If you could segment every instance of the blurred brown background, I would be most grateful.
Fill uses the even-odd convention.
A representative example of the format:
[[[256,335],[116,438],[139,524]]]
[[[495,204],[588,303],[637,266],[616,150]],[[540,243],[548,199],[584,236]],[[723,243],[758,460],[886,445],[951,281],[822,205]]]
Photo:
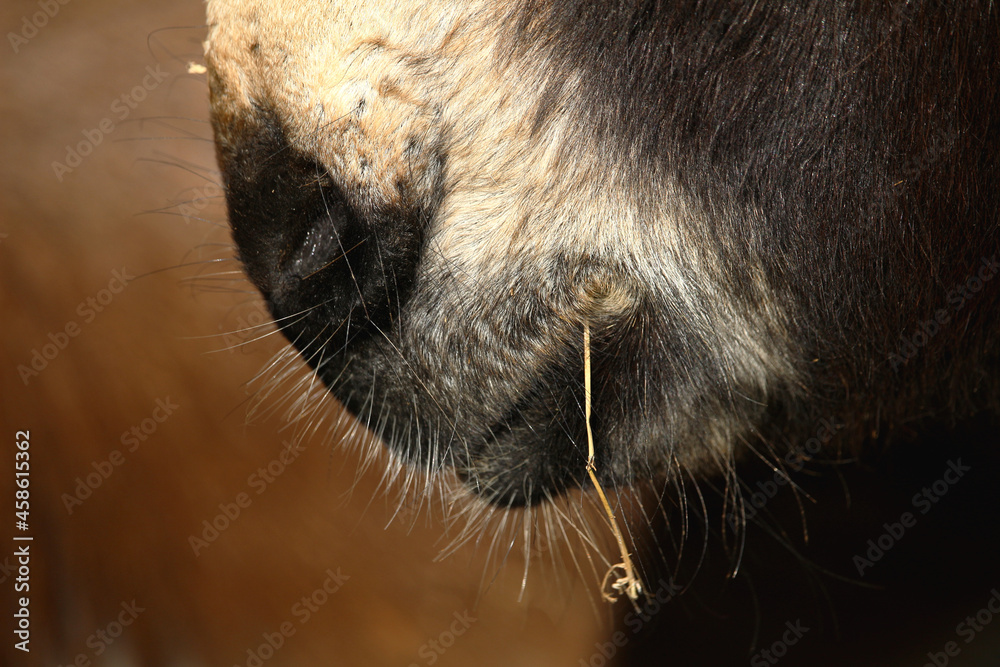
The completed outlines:
[[[590,583],[553,568],[544,552],[532,563],[523,599],[519,600],[524,558],[514,552],[504,567],[486,563],[473,546],[435,563],[449,536],[438,512],[396,513],[395,494],[382,494],[378,464],[357,475],[360,457],[338,444],[337,406],[325,402],[316,418],[290,425],[282,398],[302,395],[293,378],[262,402],[261,417],[247,424],[248,398],[263,386],[252,380],[282,346],[263,321],[262,308],[233,261],[216,179],[204,75],[187,73],[188,62],[201,62],[203,6],[200,2],[3,2],[0,60],[0,435],[3,439],[0,595],[4,601],[0,663],[20,665],[521,665],[577,664],[606,629],[608,610],[596,606]],[[14,438],[18,430],[30,430],[31,496],[31,654],[15,651],[11,642],[14,574],[10,568],[12,527]],[[190,537],[206,537],[204,520],[225,526],[220,503],[232,514],[242,492],[249,506],[196,555]],[[296,459],[279,465],[282,443],[300,435],[303,424],[312,426]],[[270,463],[277,476],[251,476]]]

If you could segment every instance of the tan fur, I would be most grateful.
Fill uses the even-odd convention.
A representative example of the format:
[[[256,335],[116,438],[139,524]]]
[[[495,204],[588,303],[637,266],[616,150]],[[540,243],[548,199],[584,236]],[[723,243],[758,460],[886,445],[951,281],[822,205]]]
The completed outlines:
[[[540,275],[517,275],[516,280],[538,285],[556,257],[613,256],[635,279],[630,285],[597,276],[575,287],[576,299],[553,304],[568,328],[553,334],[553,340],[570,340],[583,317],[626,314],[641,291],[673,288],[703,320],[693,323],[712,344],[732,376],[766,394],[769,383],[792,377],[783,339],[786,318],[775,295],[766,294],[767,312],[746,312],[723,285],[716,258],[700,251],[680,255],[679,247],[697,249],[698,215],[664,174],[637,174],[627,158],[613,158],[570,128],[575,119],[573,76],[555,102],[540,99],[550,65],[540,48],[509,49],[502,33],[511,19],[493,3],[436,1],[412,5],[394,2],[343,2],[330,6],[216,0],[209,3],[210,36],[205,54],[215,81],[213,105],[223,132],[241,132],[240,117],[258,104],[272,105],[286,125],[291,145],[318,158],[361,211],[372,202],[392,203],[405,195],[429,201],[438,186],[443,194],[428,241],[435,257],[421,269],[427,279],[474,302],[488,297],[477,286],[504,281],[513,259],[524,260]],[[711,431],[696,434],[719,462],[727,459],[739,427],[720,418]],[[531,124],[543,102],[565,110],[535,132]],[[514,365],[527,377],[546,359],[546,341],[528,355],[530,366]],[[596,293],[614,294],[612,299],[598,303],[591,296]],[[434,156],[447,153],[444,175]],[[448,287],[446,274],[461,283]],[[524,388],[513,379],[512,394]],[[700,465],[702,453],[686,464]]]
[[[588,656],[605,631],[587,603],[569,605],[595,586],[599,572],[579,583],[572,568],[548,565],[567,554],[561,542],[533,540],[527,590],[521,591],[524,561],[520,547],[507,554],[503,573],[459,545],[444,563],[433,560],[456,534],[415,504],[396,505],[397,485],[385,496],[384,458],[371,462],[336,441],[374,446],[328,397],[318,401],[319,387],[293,354],[268,361],[283,348],[232,256],[213,156],[204,76],[187,76],[184,58],[193,58],[205,32],[194,27],[204,23],[202,4],[153,0],[128,9],[103,0],[67,5],[16,55],[9,50],[0,77],[8,94],[0,106],[5,161],[0,166],[5,195],[0,196],[0,354],[6,371],[0,378],[0,419],[6,444],[0,495],[12,504],[15,495],[14,446],[16,430],[31,431],[30,590],[16,592],[13,517],[9,513],[0,576],[7,612],[0,664],[22,667],[62,665],[245,665],[269,633],[291,620],[296,631],[265,665],[424,665],[420,650],[467,610],[478,619],[434,664],[454,667],[498,660],[512,664],[570,664]],[[171,75],[62,182],[50,166],[108,114],[110,103],[144,79],[146,66],[159,64]],[[249,489],[254,503],[206,550],[195,556],[188,540],[229,501]],[[275,459],[289,440],[300,440],[304,453],[260,497],[247,487],[248,476]],[[16,369],[72,321],[82,330],[27,386]],[[339,569],[351,578],[304,624],[290,614],[291,606]],[[137,278],[87,325],[77,309],[123,267]],[[168,398],[180,407],[134,452],[121,443],[122,433],[150,417],[157,401]],[[117,450],[124,463],[69,514],[64,499]],[[15,649],[13,600],[30,594],[31,653]],[[145,611],[108,646],[96,638],[132,599]],[[40,7],[9,2],[0,6],[3,24],[16,32]],[[260,419],[247,426],[248,391],[263,396]],[[545,571],[557,571],[562,585],[549,587]],[[521,529],[520,519],[507,522],[506,536]],[[260,372],[269,379],[265,387],[249,381]],[[302,419],[295,428],[283,418],[288,412]]]

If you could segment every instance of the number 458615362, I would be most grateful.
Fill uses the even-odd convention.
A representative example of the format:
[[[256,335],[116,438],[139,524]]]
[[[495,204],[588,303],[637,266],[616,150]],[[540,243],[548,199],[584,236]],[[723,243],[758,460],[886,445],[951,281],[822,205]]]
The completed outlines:
[[[15,480],[17,488],[15,495],[16,501],[15,505],[17,522],[17,526],[22,530],[27,530],[27,526],[29,511],[30,460],[30,431],[17,431],[15,437],[17,450],[15,454]]]

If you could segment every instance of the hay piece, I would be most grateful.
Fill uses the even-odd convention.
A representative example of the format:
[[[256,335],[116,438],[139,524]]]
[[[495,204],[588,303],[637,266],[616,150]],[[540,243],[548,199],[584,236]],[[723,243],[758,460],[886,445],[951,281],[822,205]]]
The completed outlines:
[[[615,602],[623,592],[638,610],[637,600],[644,592],[643,585],[636,572],[611,506],[601,485],[596,476],[595,452],[591,421],[591,359],[589,322],[584,322],[584,369],[585,391],[585,412],[588,447],[588,456],[586,469],[597,491],[609,521],[620,550],[622,561],[612,566],[605,575],[601,589],[602,597],[609,602]],[[614,578],[610,586],[612,592],[608,592],[608,582]],[[615,576],[620,572],[622,576]]]

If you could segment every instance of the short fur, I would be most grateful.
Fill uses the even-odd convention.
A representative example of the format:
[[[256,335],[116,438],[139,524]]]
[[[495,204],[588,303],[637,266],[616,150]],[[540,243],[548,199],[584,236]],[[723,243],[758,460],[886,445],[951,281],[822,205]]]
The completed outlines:
[[[582,323],[594,328],[594,432],[601,481],[616,486],[676,473],[726,470],[741,451],[764,448],[776,456],[814,434],[822,417],[845,421],[851,441],[923,417],[967,414],[997,405],[1000,302],[998,212],[1000,22],[993,2],[859,2],[741,3],[717,1],[459,1],[314,3],[211,0],[208,54],[215,133],[234,237],[249,276],[267,299],[277,322],[331,391],[409,462],[433,472],[451,466],[483,497],[501,504],[533,503],[582,483],[587,450],[582,406]]]

